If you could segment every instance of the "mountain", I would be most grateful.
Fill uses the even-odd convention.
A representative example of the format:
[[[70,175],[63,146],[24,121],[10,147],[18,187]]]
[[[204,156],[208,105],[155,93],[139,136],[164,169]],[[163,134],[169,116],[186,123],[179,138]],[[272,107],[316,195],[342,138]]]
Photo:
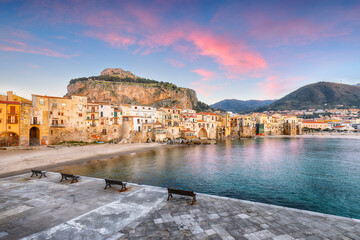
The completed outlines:
[[[71,80],[67,87],[67,92],[66,96],[70,96],[74,94],[82,94],[87,96],[92,101],[105,102],[113,104],[124,104],[147,105],[157,107],[165,107],[178,106],[182,108],[191,108],[198,111],[205,111],[211,109],[208,105],[199,101],[195,91],[191,89],[178,87],[172,83],[166,82],[161,82],[139,77],[128,71],[125,71],[120,68],[109,68],[104,70],[103,70],[100,76],[84,77]]]
[[[315,109],[334,108],[339,106],[343,106],[345,108],[349,108],[353,106],[360,107],[360,87],[355,85],[351,85],[329,82],[320,82],[312,84],[304,86],[269,105],[255,110],[259,112],[270,110],[276,111],[277,110],[298,110]]]
[[[249,112],[260,107],[262,107],[270,104],[276,101],[277,100],[248,100],[246,101],[234,99],[226,99],[221,101],[214,104],[210,105],[212,108],[221,110],[234,112],[237,113]]]

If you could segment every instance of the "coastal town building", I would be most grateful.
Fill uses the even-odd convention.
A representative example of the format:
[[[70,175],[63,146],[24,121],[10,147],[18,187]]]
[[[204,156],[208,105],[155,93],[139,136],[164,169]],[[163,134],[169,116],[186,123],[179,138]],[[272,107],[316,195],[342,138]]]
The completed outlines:
[[[60,97],[33,94],[31,101],[21,97],[10,91],[0,97],[0,146],[12,146],[45,145],[71,141],[90,142],[106,142],[110,141],[121,142],[141,142],[173,140],[179,139],[190,140],[202,140],[234,138],[250,138],[258,136],[285,135],[295,135],[302,134],[303,130],[308,131],[356,131],[360,128],[359,109],[318,109],[278,111],[255,113],[244,115],[227,112],[216,111],[212,112],[197,112],[192,109],[182,109],[176,106],[156,108],[156,107],[125,104],[115,105],[104,102],[89,101],[88,96],[75,94],[70,96]]]

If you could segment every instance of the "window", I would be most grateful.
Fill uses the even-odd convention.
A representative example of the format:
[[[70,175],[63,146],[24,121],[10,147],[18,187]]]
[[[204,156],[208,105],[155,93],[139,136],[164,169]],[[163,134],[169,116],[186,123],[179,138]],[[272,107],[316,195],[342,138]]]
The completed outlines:
[[[39,99],[39,104],[42,105],[44,105],[44,99],[42,98]]]
[[[79,101],[82,102],[83,100],[82,96],[81,98],[80,96]]]
[[[8,116],[8,123],[11,124],[17,124],[18,122],[18,120],[17,116]]]
[[[82,113],[79,113],[79,117],[82,117]]]
[[[103,112],[100,112],[100,116],[103,117]]]
[[[56,107],[57,105],[56,101],[54,99],[53,101],[53,106]]]
[[[15,114],[15,106],[10,106],[10,114]]]
[[[62,111],[61,116],[64,116],[64,113]]]
[[[61,114],[59,111],[58,113],[59,117]]]
[[[118,129],[114,129],[114,132],[118,131],[116,130]]]
[[[50,111],[50,115],[54,114],[52,113],[54,112]]]
[[[51,131],[51,135],[53,135],[54,131],[52,129]]]
[[[66,107],[66,103],[62,103],[62,108],[65,108]]]
[[[2,113],[2,108],[0,108],[0,113]]]
[[[61,122],[62,126],[64,123],[64,121],[62,119]]]

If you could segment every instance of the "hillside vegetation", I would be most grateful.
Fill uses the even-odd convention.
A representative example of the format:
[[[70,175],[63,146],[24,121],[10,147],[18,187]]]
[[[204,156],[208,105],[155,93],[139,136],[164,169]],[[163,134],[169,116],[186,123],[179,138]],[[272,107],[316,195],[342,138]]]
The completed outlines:
[[[338,83],[328,82],[320,82],[312,84],[304,86],[269,105],[260,108],[255,111],[261,112],[268,110],[295,110],[318,109],[330,108],[343,107],[343,108],[360,107],[360,87],[355,85],[342,84]]]

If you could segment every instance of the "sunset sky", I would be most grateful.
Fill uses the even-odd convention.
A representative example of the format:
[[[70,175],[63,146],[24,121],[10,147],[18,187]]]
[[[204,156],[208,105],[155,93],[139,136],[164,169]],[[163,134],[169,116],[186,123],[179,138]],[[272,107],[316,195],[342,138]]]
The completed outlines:
[[[360,83],[360,1],[192,1],[114,1],[70,0],[30,1],[0,0],[0,93],[10,90],[29,98],[31,93],[61,96],[66,93],[66,87],[70,79],[79,77],[99,75],[102,69],[119,67],[132,72],[139,76],[161,81],[168,81],[182,87],[194,88],[197,92],[199,99],[209,104],[225,99],[234,98],[243,100],[252,99],[271,99],[280,98],[303,85],[320,81],[342,82],[349,84]]]

